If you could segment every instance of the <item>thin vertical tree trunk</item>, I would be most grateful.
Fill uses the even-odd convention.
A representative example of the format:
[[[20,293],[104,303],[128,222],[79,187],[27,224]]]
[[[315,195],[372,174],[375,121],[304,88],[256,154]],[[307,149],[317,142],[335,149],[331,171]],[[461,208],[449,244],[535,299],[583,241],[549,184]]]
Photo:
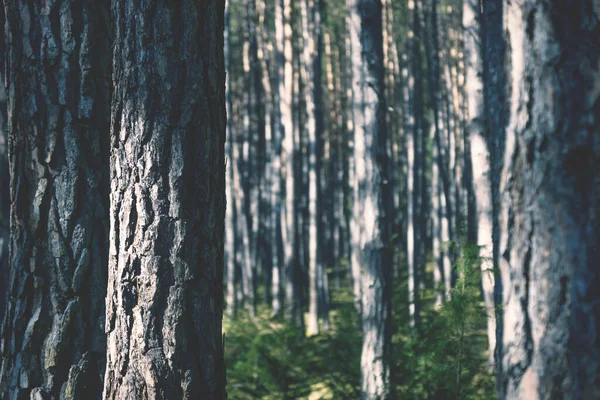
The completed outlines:
[[[281,131],[279,132],[282,142],[282,149],[281,159],[285,184],[285,203],[281,209],[282,237],[284,252],[284,259],[283,266],[285,273],[285,317],[300,326],[302,322],[298,299],[299,295],[297,287],[299,277],[297,271],[295,257],[297,247],[295,221],[295,171],[294,134],[292,108],[293,70],[292,59],[293,49],[292,44],[291,7],[291,0],[276,0],[277,4],[276,15],[282,20],[275,25],[281,30],[280,34],[283,40],[278,42],[278,91],[280,96],[279,107],[280,125]]]
[[[271,302],[275,314],[279,313],[281,304],[279,297],[279,270],[277,264],[272,265],[273,261],[278,263],[278,236],[275,230],[278,223],[272,210],[275,206],[273,200],[277,197],[276,193],[279,182],[278,175],[279,171],[274,169],[275,160],[278,156],[274,149],[278,150],[277,141],[273,131],[272,119],[274,111],[273,95],[271,87],[270,69],[269,65],[270,45],[266,20],[266,5],[264,0],[258,0],[257,5],[259,22],[257,32],[258,58],[260,62],[262,95],[263,101],[264,131],[264,157],[265,161],[264,176],[260,183],[260,192],[262,199],[261,225],[262,229],[259,235],[259,246],[257,250],[262,253],[263,274],[265,298],[267,302]]]
[[[412,316],[411,324],[418,330],[420,326],[420,317],[419,296],[421,272],[424,267],[425,222],[424,215],[424,136],[423,74],[422,68],[421,47],[422,36],[420,18],[420,1],[415,1],[413,10],[412,73],[414,81],[412,105],[412,113],[414,118],[412,143],[414,149],[412,167],[413,178],[412,185],[413,193],[409,192],[412,197],[413,237],[413,255],[412,272],[409,270],[409,298],[412,296],[412,304],[410,298],[408,303],[412,305]]]
[[[108,244],[108,143],[110,91],[110,44],[108,2],[21,1],[5,3],[7,41],[8,135],[10,168],[11,220],[9,296],[0,345],[2,356],[0,391],[3,399],[46,398],[57,399],[100,398],[105,361],[104,306]]]
[[[505,39],[506,35],[504,21],[503,0],[487,0],[482,2],[482,18],[481,25],[482,33],[484,96],[485,127],[487,134],[487,144],[490,156],[492,212],[492,263],[494,274],[494,300],[496,319],[496,347],[494,351],[496,383],[498,396],[501,400],[505,394],[505,387],[503,383],[504,368],[502,359],[503,349],[503,281],[499,272],[500,249],[499,244],[500,231],[499,222],[500,196],[500,179],[503,161],[505,136],[505,132],[509,117],[507,102],[507,93],[508,89],[506,71]]]
[[[500,267],[504,284],[504,332],[501,359],[504,367],[501,378],[503,390],[499,398],[582,399],[600,398],[600,343],[597,338],[600,321],[600,277],[598,273],[600,233],[600,129],[599,88],[600,9],[597,2],[586,0],[575,1],[557,0],[549,1],[526,0],[516,3],[505,2],[505,18],[511,52],[510,73],[510,122],[507,130],[502,181]]]
[[[465,53],[465,69],[466,91],[468,105],[467,126],[470,143],[471,157],[473,164],[473,182],[476,199],[477,221],[477,245],[480,246],[479,252],[483,295],[487,317],[487,329],[489,349],[488,359],[492,369],[494,363],[495,333],[494,281],[492,255],[492,210],[490,156],[484,129],[485,123],[483,89],[483,67],[481,55],[481,0],[465,0],[463,4],[463,18]]]
[[[238,161],[233,159],[234,135],[233,130],[234,128],[231,95],[232,89],[232,84],[230,64],[231,57],[230,42],[230,16],[231,0],[227,0],[225,9],[224,30],[224,54],[226,77],[226,96],[227,118],[227,130],[225,146],[226,168],[226,199],[227,203],[226,207],[225,226],[225,249],[224,253],[225,259],[226,291],[225,301],[226,305],[226,314],[230,319],[234,316],[236,307],[235,300],[235,286],[236,278],[235,274],[236,268],[235,243],[234,195],[233,182],[233,164]]]
[[[336,70],[336,76],[334,76],[334,69],[335,59],[331,44],[331,37],[330,33],[326,31],[323,36],[324,42],[325,70],[327,89],[327,99],[329,110],[329,144],[331,153],[329,163],[329,183],[330,189],[326,192],[330,195],[329,204],[330,233],[331,231],[330,244],[331,248],[330,252],[331,256],[326,264],[334,266],[334,287],[339,290],[341,286],[341,259],[340,236],[342,221],[340,217],[343,210],[339,201],[343,182],[343,176],[341,180],[339,173],[344,171],[339,164],[339,159],[340,125],[337,117],[341,111],[336,90],[336,80],[340,72]]]
[[[432,235],[432,252],[434,263],[434,269],[433,273],[434,283],[434,290],[436,295],[435,306],[437,308],[441,307],[443,298],[442,292],[440,292],[440,287],[443,282],[443,254],[441,246],[441,226],[440,193],[439,165],[438,167],[439,157],[437,146],[433,145],[432,150],[431,194],[431,211]],[[432,136],[436,135],[434,126],[432,132]]]
[[[387,150],[387,137],[385,119],[383,49],[382,18],[382,6],[379,0],[354,0],[350,5],[351,21],[359,24],[352,27],[359,31],[359,51],[352,53],[353,71],[358,74],[353,76],[353,84],[358,90],[354,91],[355,144],[354,157],[356,169],[355,195],[353,210],[356,223],[353,242],[359,245],[354,249],[360,269],[360,282],[363,340],[361,359],[361,390],[363,399],[391,399],[390,371],[391,331],[391,269],[392,253],[390,245],[390,221],[386,220],[391,213],[391,193],[388,179]]]
[[[104,398],[109,399],[222,399],[226,397],[222,337],[224,216],[225,212],[225,171],[224,146],[226,130],[224,43],[224,1],[207,1],[201,5],[191,0],[175,3],[158,1],[149,8],[131,1],[113,0],[112,9],[116,32],[114,52],[114,85],[111,140],[111,225],[106,327],[108,338]]]
[[[309,255],[309,309],[307,325],[307,335],[314,335],[319,333],[319,291],[318,287],[322,272],[321,257],[319,253],[318,236],[318,207],[321,200],[319,196],[317,161],[317,133],[317,121],[316,98],[321,82],[319,63],[320,63],[319,48],[320,27],[319,0],[302,0],[301,5],[303,46],[302,57],[302,76],[304,88],[304,100],[307,118],[306,125],[308,136],[308,225],[309,235],[308,239]]]
[[[360,214],[356,213],[358,194],[358,188],[357,172],[364,159],[363,155],[364,149],[356,146],[363,146],[362,142],[357,141],[364,136],[364,115],[359,95],[361,89],[360,84],[362,77],[360,37],[361,29],[361,22],[359,10],[354,8],[358,7],[358,3],[354,2],[351,6],[347,21],[350,68],[351,91],[350,95],[351,111],[351,134],[352,138],[349,183],[351,190],[351,208],[352,212],[350,223],[351,237],[350,244],[351,258],[350,263],[354,298],[356,310],[361,313],[361,279],[359,255],[360,245],[359,241],[361,228]]]

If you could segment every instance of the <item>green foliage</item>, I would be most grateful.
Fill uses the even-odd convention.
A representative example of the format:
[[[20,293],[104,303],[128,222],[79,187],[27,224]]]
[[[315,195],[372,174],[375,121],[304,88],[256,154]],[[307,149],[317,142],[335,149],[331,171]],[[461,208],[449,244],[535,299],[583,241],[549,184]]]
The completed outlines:
[[[394,338],[395,347],[400,353],[397,358],[396,371],[399,385],[397,391],[403,394],[402,398],[415,399],[494,399],[494,380],[487,364],[486,314],[480,296],[480,260],[478,256],[478,247],[470,245],[461,248],[455,242],[448,245],[460,254],[453,267],[457,277],[456,285],[451,291],[450,297],[438,310],[433,307],[436,291],[429,289],[421,293],[422,309],[422,325],[419,333],[411,332],[407,327],[400,330]]]
[[[235,400],[266,399],[360,399],[360,373],[361,329],[353,304],[351,292],[349,288],[333,293],[332,328],[328,333],[308,338],[295,327],[272,317],[266,307],[260,310],[254,320],[243,314],[226,323],[226,342],[225,350],[229,399]],[[454,266],[458,281],[449,298],[438,310],[434,307],[436,291],[428,288],[421,293],[422,323],[420,332],[412,332],[408,325],[406,277],[400,276],[394,290],[394,323],[396,327],[393,338],[395,364],[393,380],[398,399],[494,399],[493,375],[488,371],[486,352],[486,315],[481,301],[479,285],[481,277],[477,247],[452,244],[459,256]]]
[[[352,301],[344,301],[331,315],[332,329],[330,333],[308,338],[295,327],[269,317],[269,311],[265,309],[261,310],[253,321],[246,315],[240,315],[233,321],[227,322],[225,354],[227,369],[228,395],[231,400],[270,399],[299,399],[303,398],[320,399],[358,398],[357,384],[360,380],[360,351],[361,347],[360,328],[352,308]],[[344,293],[337,293],[336,297],[349,297]]]

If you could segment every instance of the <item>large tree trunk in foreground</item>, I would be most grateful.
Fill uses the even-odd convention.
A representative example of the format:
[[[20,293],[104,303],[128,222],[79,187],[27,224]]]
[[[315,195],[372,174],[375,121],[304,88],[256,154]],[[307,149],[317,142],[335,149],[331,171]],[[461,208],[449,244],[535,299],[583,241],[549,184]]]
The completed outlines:
[[[108,154],[110,54],[108,2],[55,1],[4,2],[7,16],[8,117],[11,206],[11,221],[9,297],[1,342],[2,361],[0,389],[3,399],[99,399],[105,362],[104,307],[106,280],[108,225]]]
[[[8,151],[7,123],[6,118],[7,95],[6,90],[5,73],[0,74],[0,323],[3,321],[7,298],[7,283],[9,279],[9,268],[8,245],[10,237],[10,226],[9,222],[10,206],[9,178]],[[0,29],[0,65],[4,65],[6,51],[4,29]],[[5,23],[4,12],[4,7],[0,7],[0,23]]]
[[[111,140],[111,225],[106,330],[108,335],[107,364],[104,393],[106,399],[222,399],[226,397],[221,323],[223,300],[222,286],[225,196],[224,142],[225,138],[225,74],[223,50],[224,1],[155,2],[150,6],[132,1],[114,0],[112,9],[116,33],[114,53],[114,85]]]
[[[507,132],[505,163],[502,179],[503,199],[501,214],[501,269],[504,286],[504,332],[501,358],[503,366],[501,399],[600,399],[600,345],[598,329],[600,325],[600,276],[597,269],[600,264],[600,161],[600,70],[600,31],[598,2],[557,0],[547,1],[526,0],[505,3],[511,51],[511,76],[512,88],[510,122]]]
[[[352,70],[360,72],[358,76],[353,76],[354,82],[358,84],[359,91],[355,93],[354,100],[355,120],[364,122],[361,129],[356,129],[354,156],[356,171],[355,195],[353,210],[357,226],[352,235],[357,235],[353,242],[359,245],[355,250],[360,269],[360,281],[363,339],[361,362],[361,390],[363,399],[387,399],[391,397],[390,373],[391,330],[391,298],[390,294],[391,274],[390,222],[386,218],[391,215],[392,200],[387,174],[386,149],[387,139],[385,122],[382,17],[382,6],[379,0],[354,0],[351,5],[352,21],[360,21],[360,52],[353,54],[352,62],[358,65]]]

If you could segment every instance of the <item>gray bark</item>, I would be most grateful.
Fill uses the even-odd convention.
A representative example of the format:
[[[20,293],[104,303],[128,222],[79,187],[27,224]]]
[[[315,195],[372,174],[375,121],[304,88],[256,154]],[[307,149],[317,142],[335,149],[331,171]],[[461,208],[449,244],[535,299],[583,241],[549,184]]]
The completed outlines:
[[[9,279],[9,265],[8,248],[10,236],[10,194],[9,187],[10,183],[9,178],[7,124],[6,117],[7,97],[6,88],[5,75],[3,72],[0,76],[0,324],[3,321],[7,298],[7,283]],[[0,65],[5,65],[5,58],[6,50],[4,29],[0,29]],[[0,21],[3,25],[5,21],[4,7],[0,7]]]
[[[7,42],[8,125],[10,169],[11,221],[9,295],[0,347],[2,362],[0,377],[0,390],[3,399],[71,399],[100,397],[105,351],[104,322],[108,227],[108,156],[110,49],[108,6],[106,1],[92,2],[48,1],[43,4],[33,1],[5,2]]]
[[[104,399],[222,399],[226,397],[222,337],[224,216],[225,212],[225,170],[224,147],[226,124],[225,106],[224,27],[224,2],[208,0],[200,4],[194,1],[141,3],[113,0],[112,9],[115,30],[111,148],[111,184],[109,280],[106,304],[107,363],[104,387]]]
[[[502,344],[501,399],[600,399],[600,343],[597,338],[600,319],[599,265],[600,221],[597,214],[600,209],[600,91],[599,49],[600,45],[600,8],[597,1],[549,1],[526,0],[505,3],[505,18],[510,46],[510,121],[506,134],[506,145],[501,185],[500,266],[503,284],[504,307]]]
[[[352,240],[357,246],[354,250],[360,270],[360,283],[363,341],[361,360],[361,391],[363,399],[391,399],[390,370],[391,330],[391,242],[390,222],[392,199],[388,177],[387,150],[387,136],[385,120],[382,13],[382,3],[377,0],[354,0],[350,7],[351,21],[357,21],[360,34],[360,51],[353,54],[352,61],[356,66],[352,69],[359,74],[352,77],[359,90],[354,93],[355,126],[361,123],[360,129],[355,129],[355,141],[354,158],[356,170],[355,195],[353,209],[356,224],[352,233],[357,236]]]

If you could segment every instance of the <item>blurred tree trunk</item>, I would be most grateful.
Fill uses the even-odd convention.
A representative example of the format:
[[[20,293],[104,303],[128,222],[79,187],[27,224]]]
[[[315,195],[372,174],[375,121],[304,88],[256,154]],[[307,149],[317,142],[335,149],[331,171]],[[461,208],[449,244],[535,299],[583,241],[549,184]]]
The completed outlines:
[[[500,249],[499,244],[500,229],[499,224],[500,194],[500,179],[503,163],[505,135],[505,131],[509,118],[507,99],[508,87],[506,74],[505,35],[503,0],[487,0],[482,2],[482,18],[481,22],[483,59],[483,84],[485,127],[490,158],[492,226],[492,264],[494,272],[494,301],[496,317],[496,347],[494,351],[496,385],[499,398],[503,398],[505,390],[503,382],[504,368],[502,359],[503,349],[503,281],[499,272]]]
[[[104,310],[108,240],[108,142],[110,91],[110,34],[107,2],[77,2],[47,1],[42,5],[34,1],[5,2],[7,43],[8,131],[10,168],[11,220],[9,296],[1,343],[2,361],[0,387],[3,399],[41,398],[56,399],[100,398],[105,361]]]
[[[303,325],[299,299],[300,293],[298,286],[300,278],[295,257],[298,253],[296,240],[295,153],[294,124],[292,111],[293,95],[293,70],[292,57],[293,53],[292,40],[292,7],[291,0],[276,0],[276,23],[277,37],[284,39],[277,41],[277,77],[279,98],[277,116],[280,129],[279,134],[282,141],[281,152],[282,176],[285,183],[285,200],[281,206],[282,238],[284,253],[283,265],[285,288],[285,303],[284,314],[287,320],[292,321],[299,327]]]
[[[256,34],[261,76],[263,129],[260,136],[264,137],[264,142],[261,146],[264,151],[263,161],[264,165],[263,177],[260,181],[260,195],[261,199],[260,216],[260,227],[257,250],[259,254],[258,260],[262,265],[265,303],[271,303],[275,315],[280,311],[279,274],[278,266],[272,263],[278,261],[277,255],[278,247],[278,238],[275,229],[277,222],[272,211],[275,206],[274,200],[276,191],[274,186],[279,184],[273,165],[279,153],[275,153],[277,142],[273,130],[273,92],[271,87],[270,64],[271,46],[268,33],[268,25],[266,19],[266,4],[264,0],[260,0],[256,2],[258,13],[258,22]]]
[[[304,96],[304,104],[306,108],[306,127],[308,139],[308,225],[309,235],[308,239],[309,255],[308,263],[309,277],[309,309],[307,325],[307,335],[314,335],[319,333],[319,286],[322,286],[322,262],[318,240],[319,214],[322,203],[318,182],[320,162],[317,161],[318,143],[317,135],[322,135],[322,132],[317,132],[317,119],[320,112],[316,106],[319,99],[321,81],[320,54],[320,23],[319,0],[304,0],[300,2],[302,21],[302,32],[303,44],[301,68]]]
[[[434,289],[436,297],[435,302],[436,309],[441,307],[443,299],[443,291],[439,290],[443,283],[443,255],[441,237],[441,219],[442,213],[440,207],[440,192],[441,186],[439,176],[439,156],[437,147],[434,143],[432,147],[432,161],[431,184],[431,215],[430,215],[432,226],[432,253],[434,264],[433,279],[434,277]],[[432,128],[432,135],[435,135],[435,128]]]
[[[346,42],[347,63],[349,67],[347,72],[349,84],[348,99],[349,104],[348,111],[348,131],[350,138],[348,142],[349,158],[349,172],[348,176],[350,205],[351,212],[350,217],[350,244],[349,248],[350,254],[350,271],[353,294],[356,310],[360,315],[361,309],[361,289],[360,282],[359,245],[357,241],[360,236],[360,225],[359,216],[355,211],[358,186],[356,177],[357,163],[361,163],[363,159],[357,159],[355,156],[357,137],[362,137],[363,121],[359,118],[362,118],[360,102],[358,95],[360,91],[361,65],[360,31],[361,27],[360,15],[356,9],[355,12],[350,12],[346,19],[346,27],[347,31]]]
[[[343,203],[343,166],[340,162],[340,123],[338,119],[341,109],[339,100],[340,96],[336,81],[339,77],[339,72],[336,68],[334,76],[334,67],[336,58],[331,43],[331,34],[325,30],[323,37],[324,41],[325,71],[326,78],[329,131],[329,149],[330,153],[328,169],[329,181],[322,179],[321,183],[325,188],[325,192],[329,199],[327,211],[329,221],[330,237],[328,255],[325,259],[327,266],[334,266],[334,286],[338,291],[341,286],[341,238]]]
[[[424,171],[424,115],[423,92],[423,77],[421,53],[421,43],[422,39],[420,16],[420,0],[413,3],[414,8],[412,12],[412,47],[411,51],[412,57],[412,77],[414,81],[412,91],[412,137],[408,144],[409,148],[409,174],[412,174],[412,179],[409,179],[409,194],[412,198],[409,207],[409,212],[412,216],[412,239],[410,247],[412,247],[412,261],[409,265],[409,280],[408,284],[409,296],[409,306],[411,319],[410,324],[416,329],[420,329],[420,306],[419,295],[421,271],[424,267],[425,218],[423,213]]]
[[[224,17],[224,57],[226,76],[226,84],[227,130],[225,146],[226,168],[226,202],[225,229],[225,249],[224,253],[225,259],[226,292],[225,297],[226,308],[225,313],[230,319],[234,316],[236,308],[235,298],[236,268],[236,259],[235,236],[236,232],[234,215],[235,209],[235,201],[233,183],[233,164],[238,161],[233,158],[234,138],[234,121],[231,97],[233,80],[231,78],[232,73],[231,68],[230,24],[231,4],[231,0],[227,0]]]
[[[391,399],[390,371],[391,331],[391,269],[392,253],[390,245],[391,233],[391,222],[386,218],[391,215],[392,199],[388,178],[387,139],[385,116],[382,18],[382,6],[379,0],[353,0],[350,10],[353,27],[359,30],[360,50],[352,53],[353,71],[358,75],[353,75],[354,91],[355,144],[354,155],[356,174],[354,205],[353,210],[356,223],[353,242],[358,245],[355,249],[360,269],[360,281],[363,339],[361,359],[361,390],[363,399]]]
[[[111,141],[111,229],[106,326],[108,341],[104,397],[108,399],[222,399],[226,397],[222,337],[224,215],[225,211],[225,171],[224,144],[226,132],[224,42],[224,2],[207,0],[200,8],[196,2],[173,3],[157,2],[151,7],[143,7],[132,1],[114,0],[112,6],[116,34],[114,52],[114,86]]]
[[[465,0],[463,4],[463,19],[465,54],[465,71],[466,91],[468,107],[467,120],[467,126],[470,143],[471,157],[473,164],[473,182],[476,199],[477,223],[477,239],[476,244],[480,246],[479,255],[481,259],[480,266],[482,273],[482,288],[487,318],[487,329],[489,348],[489,362],[492,369],[494,363],[495,333],[494,281],[492,255],[492,210],[490,156],[485,131],[485,123],[483,89],[483,72],[481,39],[481,0]]]
[[[597,2],[589,0],[572,1],[558,0],[548,1],[527,0],[517,3],[505,2],[505,14],[511,51],[510,76],[510,122],[507,130],[502,182],[500,265],[504,287],[504,329],[501,361],[505,368],[502,372],[500,398],[581,399],[600,399],[600,343],[597,336],[600,323],[600,276],[597,269],[600,264],[600,219],[600,130],[599,87],[600,10]]]

